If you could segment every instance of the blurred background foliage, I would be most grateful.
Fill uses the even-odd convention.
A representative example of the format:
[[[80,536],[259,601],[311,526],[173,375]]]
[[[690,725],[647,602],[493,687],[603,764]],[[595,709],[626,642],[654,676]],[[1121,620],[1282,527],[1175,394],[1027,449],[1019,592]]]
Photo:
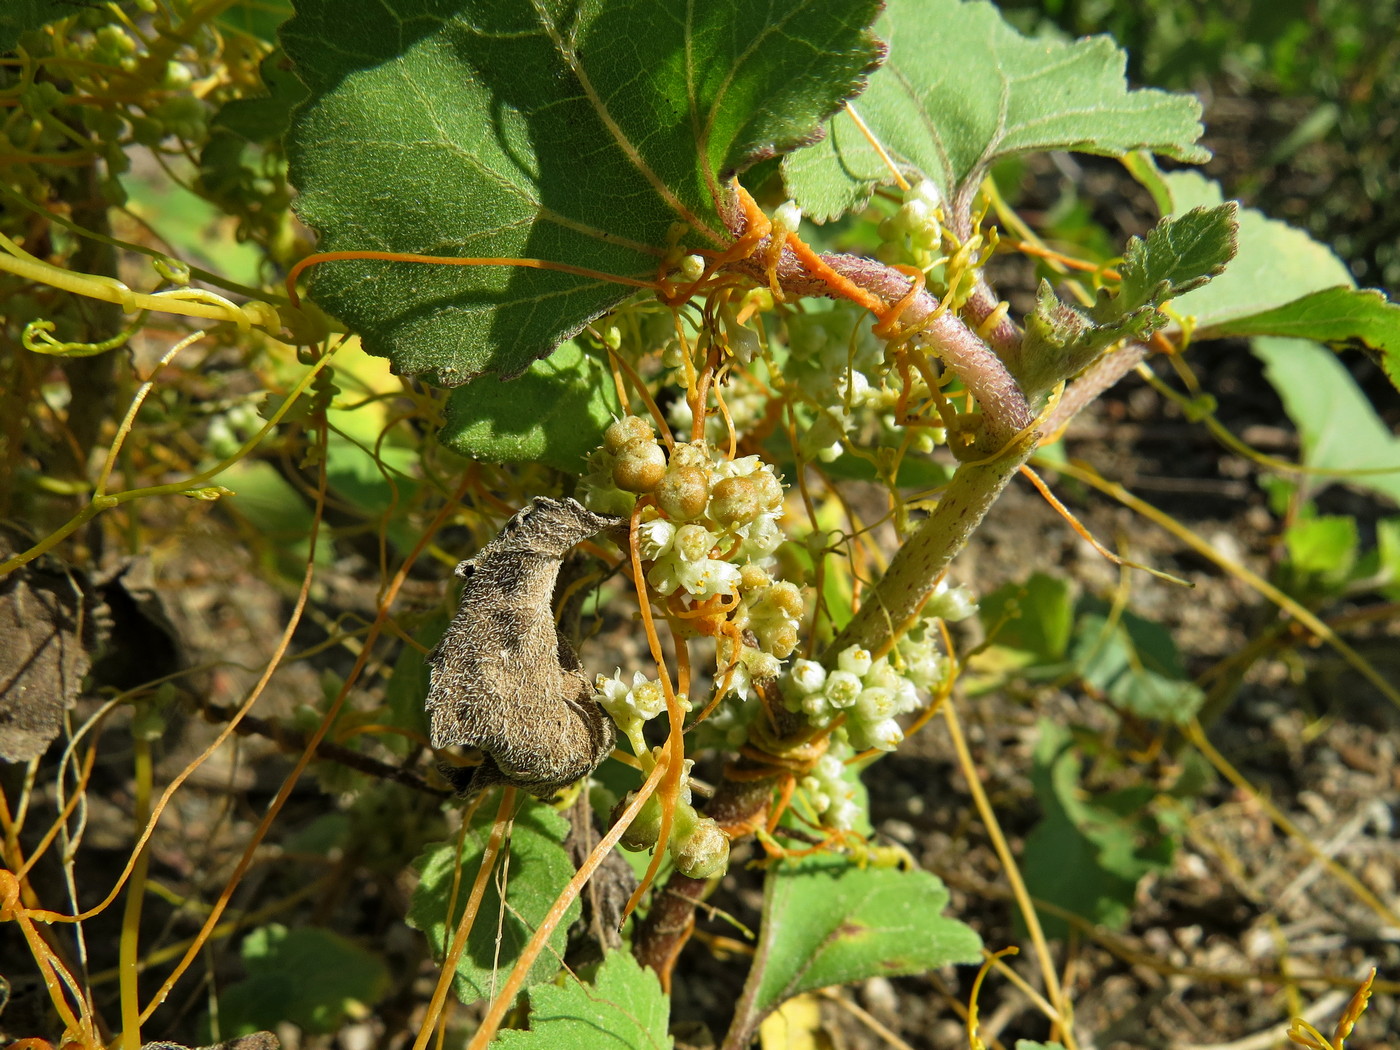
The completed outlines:
[[[1331,244],[1350,266],[1360,285],[1384,287],[1394,299],[1400,284],[1400,78],[1392,74],[1400,57],[1400,4],[1392,0],[1224,0],[1210,4],[1184,0],[997,0],[998,5],[1023,32],[1077,36],[1108,32],[1129,54],[1128,79],[1137,84],[1197,92],[1205,102],[1206,143],[1217,155],[1205,172],[1223,181],[1226,192]]]

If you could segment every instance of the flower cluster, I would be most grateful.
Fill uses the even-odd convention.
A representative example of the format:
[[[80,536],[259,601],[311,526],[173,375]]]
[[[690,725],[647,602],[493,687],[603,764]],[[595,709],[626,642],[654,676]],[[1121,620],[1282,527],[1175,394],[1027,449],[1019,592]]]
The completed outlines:
[[[816,763],[808,775],[802,779],[800,786],[825,826],[840,830],[853,830],[864,810],[857,800],[855,786],[847,770],[845,759],[852,757],[854,753],[850,747],[834,744]]]
[[[933,619],[962,619],[977,608],[966,588],[941,588],[930,601],[927,618],[900,639],[892,653],[875,659],[869,651],[853,644],[837,655],[836,668],[829,670],[813,660],[796,660],[780,683],[786,709],[803,713],[811,725],[822,729],[844,715],[844,720],[836,735],[845,737],[856,750],[894,750],[905,736],[897,718],[922,708],[932,690],[944,679],[944,666]]]
[[[938,252],[942,242],[941,205],[941,194],[933,182],[925,180],[910,187],[900,208],[881,222],[877,231],[883,242],[876,250],[876,257],[888,264],[911,263],[923,269],[929,266]]]
[[[592,699],[602,707],[631,743],[635,754],[642,755],[647,752],[642,735],[642,724],[666,711],[666,701],[663,687],[658,680],[648,678],[640,671],[634,672],[630,687],[623,679],[623,672],[619,668],[612,677],[596,675]],[[678,698],[684,710],[691,709],[686,694],[679,694]]]
[[[698,603],[733,595],[735,604],[717,607],[710,633],[719,638],[718,671],[728,679],[730,691],[746,697],[753,682],[777,678],[783,660],[794,650],[803,607],[801,592],[794,584],[774,580],[763,567],[784,538],[779,522],[783,509],[783,488],[772,468],[756,456],[726,460],[705,442],[675,443],[668,457],[647,422],[634,416],[614,422],[605,435],[604,446],[593,454],[584,484],[586,503],[595,509],[628,514],[636,497],[642,498],[638,541],[648,583],[659,596]],[[737,641],[747,634],[758,641],[757,647]]]
[[[870,314],[849,304],[838,304],[789,316],[786,321],[790,358],[782,373],[784,382],[804,399],[802,411],[806,425],[799,430],[799,451],[804,458],[830,462],[840,456],[847,442],[874,448],[899,448],[908,435],[910,451],[926,453],[945,438],[941,428],[927,426],[908,431],[896,416],[904,381],[892,373],[886,361],[886,343],[874,335]],[[917,376],[909,392],[916,399],[927,395],[926,385]]]

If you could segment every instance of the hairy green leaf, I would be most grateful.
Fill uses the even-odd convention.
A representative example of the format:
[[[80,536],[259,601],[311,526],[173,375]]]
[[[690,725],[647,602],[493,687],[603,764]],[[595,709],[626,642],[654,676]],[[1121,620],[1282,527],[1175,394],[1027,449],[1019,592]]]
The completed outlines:
[[[1124,318],[1148,305],[1155,306],[1199,288],[1221,274],[1236,253],[1237,205],[1234,201],[1207,208],[1203,206],[1162,219],[1144,238],[1130,237],[1119,272],[1121,280],[1117,291],[1102,290],[1090,313],[1096,323],[1105,324]]]
[[[765,881],[764,921],[755,958],[735,1025],[751,1030],[782,1001],[808,990],[872,977],[917,973],[950,963],[977,962],[982,941],[962,922],[940,915],[950,896],[941,881],[929,872],[859,866],[841,857],[818,855],[772,868]]]
[[[726,244],[729,176],[817,137],[823,119],[860,88],[882,49],[865,28],[875,15],[877,0],[718,0],[685,6],[666,0],[303,0],[281,39],[312,94],[297,114],[288,141],[291,180],[301,193],[297,211],[321,236],[321,250],[379,250],[480,258],[538,258],[644,282],[655,277],[673,223],[684,222],[694,247]],[[361,332],[370,351],[390,357],[396,369],[455,385],[487,371],[515,376],[632,291],[602,278],[508,266],[443,266],[341,261],[318,267],[312,285],[316,301]]]
[[[608,953],[590,986],[571,979],[562,986],[540,985],[530,991],[530,1031],[502,1030],[493,1046],[523,1050],[668,1050],[675,1045],[667,1031],[670,1005],[653,970],[643,968],[629,952],[617,951]]]
[[[1200,105],[1194,98],[1152,90],[1129,90],[1124,79],[1125,55],[1107,36],[1065,44],[1023,37],[1004,21],[995,6],[980,0],[892,0],[875,29],[889,44],[890,56],[854,109],[904,175],[932,179],[947,199],[969,196],[994,161],[1013,154],[1058,149],[1116,156],[1141,148],[1180,160],[1202,163],[1210,154],[1195,143],[1201,134]],[[784,178],[803,211],[817,221],[831,220],[863,204],[877,185],[895,181],[894,175],[848,112],[833,118],[829,138],[784,159]]]
[[[1278,336],[1318,341],[1336,350],[1358,348],[1375,356],[1395,386],[1400,389],[1400,305],[1390,301],[1380,290],[1334,287],[1309,294],[1282,306],[1234,321],[1213,326],[1210,333],[1215,336],[1256,335]]]
[[[524,946],[576,869],[561,845],[568,830],[567,821],[548,808],[530,800],[516,816],[501,858],[509,851],[506,900],[502,905],[494,874],[489,880],[478,915],[457,966],[453,989],[465,1004],[487,997],[514,964]],[[459,854],[452,843],[435,843],[413,862],[421,880],[412,895],[407,922],[427,935],[436,959],[441,960],[454,935],[479,867],[494,817],[485,806],[476,814]],[[575,900],[527,977],[532,985],[555,975],[565,946],[567,928],[578,915],[580,906]],[[457,869],[461,868],[453,913],[447,916]]]
[[[603,432],[612,419],[622,414],[613,379],[599,360],[583,351],[576,341],[567,342],[548,358],[533,363],[522,376],[508,384],[486,375],[452,391],[447,401],[441,441],[460,454],[486,463],[539,462],[576,475],[584,472],[584,456],[601,443]]]
[[[251,931],[242,943],[241,954],[249,977],[224,989],[219,996],[219,1022],[224,1035],[242,1035],[290,1021],[310,1033],[330,1033],[358,1009],[373,1005],[390,987],[388,968],[378,955],[330,931],[312,927],[290,929],[274,923]]]
[[[1337,356],[1311,341],[1264,337],[1253,340],[1254,354],[1264,362],[1266,378],[1278,393],[1290,418],[1299,431],[1305,465],[1317,471],[1338,473],[1337,481],[1370,490],[1400,504],[1400,440],[1380,418]],[[1308,479],[1314,486],[1321,484],[1315,476]]]
[[[1169,864],[1176,845],[1146,809],[1157,791],[1152,785],[1095,794],[1087,794],[1082,783],[1083,763],[1068,729],[1043,719],[1038,725],[1039,737],[1033,756],[1032,783],[1044,815],[1026,839],[1021,868],[1031,895],[1096,923],[1120,929],[1127,921],[1139,879]],[[1039,918],[1047,936],[1065,937],[1070,925],[1060,916],[1042,910]]]
[[[1328,247],[1312,239],[1306,232],[1247,208],[1239,212],[1238,253],[1225,274],[1207,286],[1182,296],[1173,306],[1181,315],[1195,318],[1195,338],[1266,335],[1316,339],[1336,348],[1358,346],[1378,356],[1390,380],[1400,388],[1400,307],[1379,291],[1357,289],[1349,269]],[[1163,175],[1176,212],[1219,204],[1223,198],[1219,185],[1191,171]]]
[[[1158,311],[1162,304],[1197,289],[1222,273],[1236,252],[1236,204],[1231,202],[1208,208],[1202,207],[1162,219],[1144,239],[1131,237],[1119,270],[1121,280],[1116,288],[1100,290],[1097,300],[1086,313],[1059,300],[1047,281],[1041,283],[1035,308],[1026,320],[1026,337],[1016,367],[1017,376],[1027,393],[1039,393],[1082,370],[1100,351],[1125,338],[1144,340],[1165,325],[1169,319]]]

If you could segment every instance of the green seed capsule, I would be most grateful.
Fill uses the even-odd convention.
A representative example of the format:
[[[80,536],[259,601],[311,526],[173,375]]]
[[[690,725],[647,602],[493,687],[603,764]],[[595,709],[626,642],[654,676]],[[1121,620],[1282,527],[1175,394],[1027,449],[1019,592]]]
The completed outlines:
[[[684,876],[695,879],[707,879],[724,873],[728,867],[730,844],[727,837],[712,818],[700,817],[688,834],[679,839],[673,837],[672,855],[677,870]]]

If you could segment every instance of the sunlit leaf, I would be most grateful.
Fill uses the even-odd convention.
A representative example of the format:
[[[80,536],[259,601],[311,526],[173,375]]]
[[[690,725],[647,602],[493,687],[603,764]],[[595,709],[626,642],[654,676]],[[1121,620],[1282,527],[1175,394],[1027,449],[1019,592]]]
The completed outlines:
[[[670,1004],[654,971],[642,967],[628,951],[613,951],[608,954],[590,986],[569,978],[562,986],[541,984],[530,991],[530,1031],[503,1030],[492,1045],[513,1050],[668,1050],[675,1045],[667,1031]]]
[[[1382,420],[1336,355],[1312,342],[1277,338],[1260,338],[1253,341],[1254,352],[1265,364],[1265,375],[1284,402],[1285,409],[1299,431],[1305,465],[1318,470],[1340,472],[1336,480],[1375,492],[1400,504],[1400,441]],[[1314,475],[1308,479],[1314,487],[1323,483]]]
[[[1239,212],[1238,253],[1224,275],[1174,301],[1173,309],[1194,319],[1195,338],[1265,335],[1315,339],[1334,347],[1359,347],[1377,356],[1391,381],[1400,387],[1400,307],[1375,290],[1358,289],[1349,270],[1333,251],[1300,229],[1267,217],[1255,209],[1243,208]],[[1177,172],[1163,176],[1177,214],[1196,207],[1218,205],[1223,198],[1219,185],[1193,172]]]
[[[1193,97],[1152,90],[1129,90],[1124,77],[1126,55],[1107,36],[1069,43],[1024,37],[1007,24],[993,5],[977,0],[891,0],[875,31],[890,44],[890,56],[856,104],[857,112],[905,175],[932,179],[948,199],[973,189],[996,160],[1019,153],[1059,149],[1116,156],[1141,148],[1189,162],[1202,162],[1210,155],[1195,143],[1202,133],[1199,104]],[[814,147],[798,151],[784,161],[784,179],[805,213],[821,222],[837,217],[866,201],[877,184],[894,182],[893,174],[849,113],[833,118],[830,137]]]
[[[928,872],[859,866],[841,857],[819,855],[772,868],[765,881],[764,922],[744,1001],[749,1014],[735,1025],[755,1025],[783,1000],[811,989],[873,977],[917,973],[950,963],[976,962],[982,941],[967,925],[941,915],[949,896],[940,879]]]
[[[1235,253],[1236,205],[1232,202],[1210,208],[1202,207],[1162,219],[1144,239],[1131,237],[1119,270],[1121,280],[1116,287],[1101,289],[1094,305],[1084,312],[1059,300],[1048,282],[1041,283],[1035,308],[1026,320],[1026,337],[1018,359],[1017,375],[1024,389],[1033,394],[1077,373],[1105,348],[1127,337],[1143,341],[1169,322],[1159,309],[1164,303],[1200,287],[1221,274]]]
[[[534,362],[521,376],[507,384],[485,375],[449,394],[441,437],[444,444],[467,457],[493,463],[540,462],[577,475],[584,471],[584,456],[601,443],[604,430],[622,412],[612,377],[602,363],[571,340],[546,359]]]
[[[494,0],[303,0],[281,36],[311,94],[295,119],[287,144],[301,218],[321,233],[321,250],[379,250],[468,257],[539,258],[642,281],[655,277],[673,223],[688,225],[687,243],[703,247],[726,243],[727,178],[760,160],[790,150],[820,134],[820,122],[858,89],[881,49],[865,28],[876,13],[876,0],[718,0],[685,6],[664,0]],[[318,302],[361,333],[370,351],[391,357],[396,369],[455,385],[486,371],[515,376],[632,291],[602,278],[506,266],[456,267],[339,261],[318,268],[311,287]]]
[[[546,807],[529,801],[516,817],[502,855],[509,852],[506,898],[503,906],[494,874],[489,880],[477,917],[457,967],[453,988],[461,1000],[468,1003],[488,997],[509,972],[532,933],[575,871],[561,844],[568,830],[567,821]],[[459,854],[452,843],[435,843],[413,862],[421,880],[413,893],[406,921],[426,934],[438,961],[442,959],[463,911],[491,829],[493,806],[480,808]],[[546,980],[555,974],[565,946],[567,928],[579,913],[580,905],[574,901],[529,974],[528,984]],[[461,873],[453,912],[449,918],[447,908],[458,867]]]

